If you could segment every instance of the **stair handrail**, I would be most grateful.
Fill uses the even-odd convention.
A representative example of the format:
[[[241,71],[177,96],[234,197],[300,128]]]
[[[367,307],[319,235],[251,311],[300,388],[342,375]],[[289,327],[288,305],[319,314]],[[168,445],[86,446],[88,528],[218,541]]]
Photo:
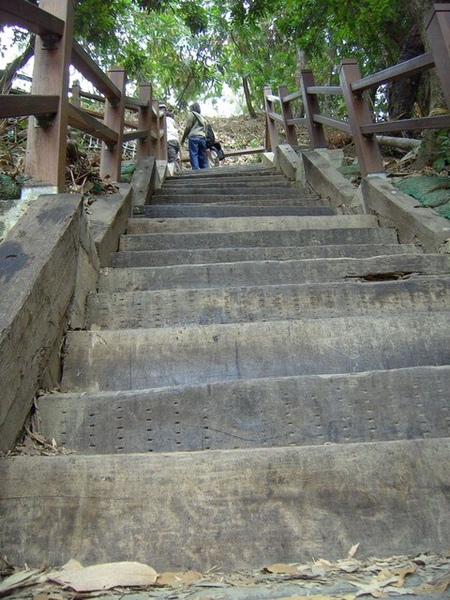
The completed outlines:
[[[36,35],[35,54],[31,94],[15,95],[0,95],[0,118],[28,116],[29,120],[24,174],[33,184],[59,193],[64,191],[65,179],[67,138],[68,127],[72,127],[99,139],[102,143],[100,162],[100,177],[108,176],[114,181],[120,182],[123,143],[136,139],[138,159],[149,156],[159,159],[167,159],[167,149],[165,129],[165,107],[153,98],[152,88],[149,83],[140,84],[138,98],[127,97],[125,90],[125,70],[121,67],[115,67],[105,73],[73,37],[73,0],[40,0],[39,8],[26,0],[3,0],[0,9],[0,19],[3,24],[21,27]],[[71,64],[101,93],[98,95],[83,93],[78,83],[69,90],[69,70]],[[82,107],[80,100],[84,97],[104,103],[104,115]],[[137,125],[125,120],[125,109],[138,114]]]
[[[434,4],[425,22],[425,26],[431,51],[363,78],[362,78],[356,59],[345,59],[340,62],[340,86],[317,86],[311,69],[302,69],[300,77],[300,89],[291,94],[287,93],[286,86],[279,86],[278,95],[274,95],[270,87],[266,86],[263,91],[266,117],[266,149],[273,150],[279,143],[278,122],[283,126],[287,142],[292,146],[297,146],[296,126],[303,126],[307,128],[311,149],[323,149],[327,147],[324,130],[324,125],[349,133],[353,139],[362,176],[384,174],[383,162],[376,134],[414,130],[439,129],[450,128],[450,115],[446,114],[408,119],[373,122],[373,112],[363,92],[406,76],[410,76],[435,67],[440,80],[447,105],[450,110],[450,79],[447,75],[450,71],[450,3]],[[321,113],[318,96],[340,95],[344,97],[348,118],[344,120]],[[303,100],[305,116],[297,119],[292,116],[292,102],[300,98]],[[275,109],[279,104],[282,113],[277,113]]]

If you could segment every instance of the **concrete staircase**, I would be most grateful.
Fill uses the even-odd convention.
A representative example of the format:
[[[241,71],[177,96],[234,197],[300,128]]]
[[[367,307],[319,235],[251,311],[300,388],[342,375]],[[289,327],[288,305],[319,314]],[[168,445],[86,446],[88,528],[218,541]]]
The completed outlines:
[[[140,560],[160,570],[258,567],[271,562],[298,562],[321,556],[342,559],[353,544],[360,543],[360,556],[449,550],[450,440],[450,265],[448,256],[423,254],[416,246],[398,244],[395,230],[380,228],[373,215],[338,215],[311,192],[299,188],[268,168],[253,166],[182,174],[166,182],[150,206],[139,207],[88,304],[89,330],[68,332],[61,393],[47,394],[38,401],[43,433],[76,453],[46,457],[17,457],[4,462],[7,501],[2,502],[3,553],[16,562],[61,564],[73,557],[86,564],[118,560]]]

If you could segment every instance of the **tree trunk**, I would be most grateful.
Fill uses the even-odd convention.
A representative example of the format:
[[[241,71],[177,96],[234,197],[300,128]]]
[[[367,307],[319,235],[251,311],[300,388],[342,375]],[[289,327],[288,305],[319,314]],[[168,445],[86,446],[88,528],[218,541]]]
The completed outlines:
[[[430,49],[427,34],[425,27],[425,19],[430,12],[434,4],[441,4],[446,3],[441,0],[405,0],[406,9],[409,11],[418,26],[423,44],[426,51]],[[449,109],[446,103],[443,95],[441,83],[434,69],[428,72],[429,98],[426,114],[437,114],[448,113]],[[437,140],[436,142],[437,131],[433,130],[423,132],[423,142],[417,160],[417,167],[420,168],[426,165],[432,164],[436,157],[438,149]]]
[[[7,65],[0,78],[0,94],[9,94],[12,84],[12,83],[16,76],[18,71],[25,65],[34,54],[35,36],[31,34],[26,47],[22,54],[15,58],[12,62]]]
[[[412,118],[414,116],[422,116],[428,113],[428,103],[423,107],[423,100],[419,103],[419,89],[422,83],[428,90],[427,77],[423,77],[422,74],[417,74],[410,77],[403,77],[392,82],[388,89],[388,105],[389,115],[391,120],[404,119]],[[424,47],[419,28],[416,23],[412,28],[402,47],[399,58],[399,62],[403,62],[420,55],[424,53]]]
[[[253,118],[257,118],[257,114],[253,106],[249,87],[248,80],[247,76],[243,76],[242,79],[244,93],[247,109],[250,117]]]

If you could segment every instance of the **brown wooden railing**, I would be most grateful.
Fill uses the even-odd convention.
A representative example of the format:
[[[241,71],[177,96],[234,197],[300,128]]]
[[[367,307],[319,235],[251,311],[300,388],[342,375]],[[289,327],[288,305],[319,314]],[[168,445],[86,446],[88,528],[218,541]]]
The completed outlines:
[[[163,159],[167,157],[167,148],[165,130],[165,109],[152,95],[151,84],[141,84],[138,98],[127,97],[125,91],[125,73],[122,67],[110,69],[106,75],[90,56],[73,38],[73,0],[40,0],[39,8],[25,0],[1,0],[0,11],[0,21],[8,25],[21,27],[36,35],[36,42],[31,95],[0,95],[0,118],[30,116],[28,130],[25,166],[25,175],[33,181],[54,187],[59,192],[64,191],[67,137],[68,127],[75,128],[102,141],[100,164],[100,176],[111,176],[113,181],[120,181],[122,154],[122,144],[131,140],[137,140],[137,159],[147,156]],[[72,102],[69,97],[69,70],[71,64],[99,91],[99,95],[83,93],[77,83],[72,88]],[[81,97],[104,103],[104,114],[82,108]],[[136,123],[125,120],[125,110],[137,113]]]
[[[450,114],[402,120],[375,122],[372,109],[363,93],[368,90],[377,88],[382,85],[435,67],[440,80],[447,105],[450,110],[450,3],[435,4],[426,22],[426,29],[431,51],[362,79],[357,62],[351,59],[343,60],[340,66],[340,86],[316,86],[311,69],[302,70],[300,80],[300,89],[289,95],[285,86],[281,86],[278,91],[278,96],[273,94],[270,87],[264,88],[264,97],[266,117],[266,149],[274,149],[279,143],[279,126],[283,127],[287,143],[295,147],[297,143],[297,126],[307,127],[311,149],[326,148],[324,126],[328,126],[351,134],[355,146],[362,176],[384,173],[382,158],[376,134],[417,130],[450,128]],[[322,95],[342,95],[346,104],[347,117],[345,121],[321,113],[318,99]],[[299,99],[303,101],[305,117],[293,118],[292,103]]]

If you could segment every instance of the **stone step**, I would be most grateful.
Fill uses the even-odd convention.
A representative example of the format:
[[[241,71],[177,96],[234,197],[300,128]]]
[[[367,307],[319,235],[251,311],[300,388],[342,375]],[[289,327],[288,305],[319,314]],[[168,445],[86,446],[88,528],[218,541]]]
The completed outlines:
[[[336,210],[329,206],[295,206],[267,205],[263,206],[257,205],[252,206],[246,205],[234,205],[204,204],[200,203],[194,204],[189,204],[185,203],[180,205],[175,204],[169,205],[154,204],[135,207],[133,211],[133,217],[141,216],[145,218],[156,218],[161,219],[173,218],[202,217],[213,218],[263,216],[283,216],[287,215],[304,216],[324,216],[336,214]]]
[[[448,364],[450,360],[449,331],[450,311],[429,313],[421,312],[386,315],[381,319],[377,316],[328,318],[200,326],[68,332],[62,387],[63,391],[87,391],[139,389],[271,377],[358,372],[420,366]]]
[[[143,390],[73,394],[50,393],[38,399],[38,407],[42,434],[71,451],[89,454],[168,452],[350,443],[450,437],[450,409],[448,398],[450,383],[450,366],[422,367],[330,375],[268,378]]]
[[[166,266],[178,264],[197,264],[271,260],[297,260],[317,258],[335,258],[346,257],[361,258],[380,255],[420,253],[419,249],[411,244],[395,244],[385,245],[377,244],[363,245],[353,245],[327,246],[296,246],[241,248],[230,248],[156,251],[119,251],[111,254],[110,266],[121,268],[125,267],[160,266]]]
[[[273,206],[283,208],[288,208],[293,206],[315,208],[322,206],[329,208],[330,204],[327,199],[318,198],[312,195],[293,198],[270,198],[272,197],[263,198],[243,196],[230,196],[224,199],[223,196],[210,194],[207,199],[197,196],[191,196],[187,199],[182,200],[168,196],[164,200],[164,206],[168,206],[172,205],[179,206],[194,206],[198,207],[203,206],[210,207],[215,206],[258,207]]]
[[[229,248],[260,247],[303,246],[321,246],[369,244],[393,244],[398,243],[396,230],[392,228],[359,227],[355,228],[314,229],[299,231],[258,231],[223,233],[170,233],[131,235],[121,235],[119,247],[121,251],[132,250],[161,250]]]
[[[257,286],[262,282],[266,285],[276,285],[355,280],[388,280],[408,277],[412,275],[439,275],[449,273],[450,257],[442,254],[398,254],[400,255],[379,256],[364,258],[351,258],[257,261],[205,264],[189,264],[160,267],[145,267],[107,268],[102,270],[98,282],[98,292],[115,292],[144,290],[240,287]]]
[[[238,177],[217,178],[214,180],[211,178],[187,182],[183,180],[173,181],[169,179],[165,181],[162,187],[154,191],[155,195],[168,191],[178,193],[186,189],[192,189],[194,193],[201,193],[208,189],[216,189],[220,190],[231,187],[236,187],[243,188],[245,194],[254,187],[256,192],[262,188],[269,188],[275,190],[283,188],[288,188],[306,191],[308,188],[289,181],[283,176],[271,176],[270,179],[257,176],[249,177],[242,176]]]
[[[182,172],[175,173],[168,181],[173,182],[182,181],[186,182],[192,180],[199,182],[203,179],[212,179],[222,180],[229,177],[264,177],[269,176],[270,178],[279,176],[281,174],[273,167],[267,167],[263,165],[256,165],[245,165],[222,167],[219,169],[210,169],[194,171],[190,170],[186,170]]]
[[[115,329],[164,327],[171,326],[222,324],[245,322],[287,320],[292,319],[374,315],[397,314],[404,312],[424,311],[429,312],[450,310],[450,278],[425,278],[378,282],[355,282],[247,287],[234,288],[172,289],[168,290],[93,294],[88,297],[88,310],[87,327],[94,329]]]
[[[74,557],[84,565],[118,561],[137,561],[151,565],[159,572],[194,569],[204,573],[218,565],[224,570],[261,568],[272,563],[302,563],[324,555],[328,560],[343,559],[355,543],[359,543],[358,559],[371,556],[416,555],[425,549],[443,553],[448,551],[450,524],[448,517],[448,491],[450,487],[450,439],[443,438],[373,443],[156,454],[109,455],[23,456],[0,461],[0,512],[2,520],[2,551],[12,564],[43,565],[61,565]]]
[[[290,199],[297,201],[298,204],[302,204],[302,198],[315,197],[317,202],[317,196],[304,194],[299,190],[293,190],[288,188],[284,190],[274,191],[270,190],[260,191],[252,193],[243,193],[237,188],[229,188],[229,190],[219,193],[217,189],[213,189],[210,193],[192,193],[191,188],[187,188],[183,194],[174,194],[169,191],[167,193],[163,191],[155,197],[156,202],[160,204],[175,203],[196,203],[203,202],[207,203],[222,202],[233,202],[237,201],[246,202],[251,199],[257,203],[263,200],[281,200],[286,201]]]
[[[316,229],[378,227],[377,217],[370,215],[334,215],[330,216],[281,216],[259,217],[231,217],[218,219],[210,218],[147,219],[143,218],[128,218],[127,229],[127,234],[164,233],[215,232],[287,231],[296,231]]]

